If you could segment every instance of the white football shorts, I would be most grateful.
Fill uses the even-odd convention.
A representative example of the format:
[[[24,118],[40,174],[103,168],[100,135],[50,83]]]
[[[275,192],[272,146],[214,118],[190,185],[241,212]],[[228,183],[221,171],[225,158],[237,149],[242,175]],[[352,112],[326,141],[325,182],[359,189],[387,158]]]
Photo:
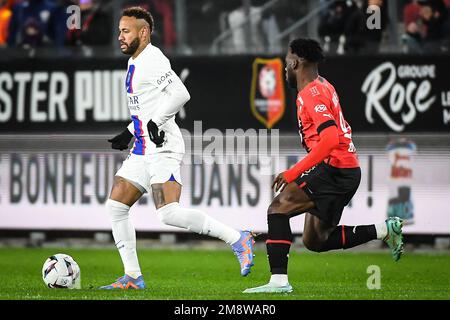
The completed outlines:
[[[168,181],[175,181],[182,185],[180,170],[183,154],[168,152],[163,152],[147,155],[137,155],[132,153],[123,161],[122,165],[115,175],[127,179],[143,192],[151,192],[151,185],[153,184],[164,183]]]

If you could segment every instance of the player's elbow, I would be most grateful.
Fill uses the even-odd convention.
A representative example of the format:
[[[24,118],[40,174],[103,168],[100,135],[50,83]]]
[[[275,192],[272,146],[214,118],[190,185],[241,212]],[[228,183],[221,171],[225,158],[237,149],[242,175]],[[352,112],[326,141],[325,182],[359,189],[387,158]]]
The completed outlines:
[[[330,138],[330,147],[331,151],[335,149],[339,146],[339,136],[336,130],[336,134],[333,134]]]
[[[167,87],[167,92],[171,97],[172,100],[178,104],[183,105],[191,99],[190,95],[185,85],[180,81],[178,82],[174,82],[173,85]]]
[[[191,97],[186,87],[183,86],[182,90],[179,91],[180,97],[183,102],[182,105],[183,103],[183,105],[189,101]]]
[[[185,92],[185,103],[189,101],[191,98],[191,97],[188,91],[186,89]]]

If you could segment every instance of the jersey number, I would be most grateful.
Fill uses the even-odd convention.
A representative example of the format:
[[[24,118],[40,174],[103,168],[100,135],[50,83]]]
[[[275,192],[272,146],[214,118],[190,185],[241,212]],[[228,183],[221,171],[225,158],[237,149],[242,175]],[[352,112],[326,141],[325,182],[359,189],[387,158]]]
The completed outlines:
[[[341,111],[339,111],[339,120],[341,129],[343,132],[345,137],[349,139],[350,139],[348,150],[348,152],[352,153],[356,152],[356,149],[352,141],[351,133],[350,131],[351,129],[347,122],[345,120]]]

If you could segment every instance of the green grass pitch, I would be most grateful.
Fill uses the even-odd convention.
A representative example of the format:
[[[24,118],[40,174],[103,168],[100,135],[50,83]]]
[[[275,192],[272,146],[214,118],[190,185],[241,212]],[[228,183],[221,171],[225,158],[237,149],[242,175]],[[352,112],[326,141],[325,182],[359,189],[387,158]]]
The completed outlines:
[[[138,254],[148,289],[139,291],[110,291],[96,290],[98,286],[108,284],[123,274],[119,255],[115,249],[57,249],[53,248],[37,249],[18,249],[0,248],[0,300],[23,299],[54,300],[59,299],[144,299],[167,300],[227,300],[320,299],[450,299],[450,254],[425,253],[406,253],[398,263],[393,262],[388,252],[366,253],[344,251],[318,254],[305,251],[291,251],[289,265],[289,277],[294,290],[293,294],[264,294],[250,295],[240,293],[246,288],[265,284],[269,278],[268,264],[265,251],[256,251],[255,264],[250,275],[244,278],[240,276],[237,261],[231,251],[219,250],[180,250],[140,249]],[[71,255],[80,264],[82,290],[48,289],[41,280],[41,270],[43,263],[48,256],[59,252]],[[378,265],[381,275],[381,289],[368,290],[367,280],[372,274],[367,271],[370,265]]]

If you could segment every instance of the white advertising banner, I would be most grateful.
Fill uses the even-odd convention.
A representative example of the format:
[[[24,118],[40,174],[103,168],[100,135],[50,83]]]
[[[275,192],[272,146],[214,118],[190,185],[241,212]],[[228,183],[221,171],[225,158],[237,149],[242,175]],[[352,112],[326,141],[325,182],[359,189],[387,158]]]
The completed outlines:
[[[118,153],[5,153],[0,155],[0,229],[81,230],[110,230],[110,223],[104,205],[111,189],[113,176],[126,155]],[[237,229],[251,229],[257,232],[267,232],[266,212],[273,196],[270,188],[272,177],[261,172],[261,167],[257,164],[195,164],[191,161],[182,166],[183,191],[180,205],[199,209]],[[445,153],[421,154],[420,150],[409,162],[412,173],[410,198],[414,207],[414,222],[404,227],[405,233],[450,234],[450,213],[448,209],[450,194],[450,155]],[[391,165],[387,153],[377,152],[370,154],[361,151],[362,182],[350,205],[344,211],[341,222],[347,225],[370,224],[382,221],[387,217],[389,198],[389,183],[391,175]],[[152,199],[147,195],[132,207],[131,212],[137,231],[182,231],[163,224],[157,219]],[[304,216],[297,216],[290,221],[294,233],[302,232]],[[280,168],[287,168],[299,159],[294,156],[282,156],[280,160]]]

